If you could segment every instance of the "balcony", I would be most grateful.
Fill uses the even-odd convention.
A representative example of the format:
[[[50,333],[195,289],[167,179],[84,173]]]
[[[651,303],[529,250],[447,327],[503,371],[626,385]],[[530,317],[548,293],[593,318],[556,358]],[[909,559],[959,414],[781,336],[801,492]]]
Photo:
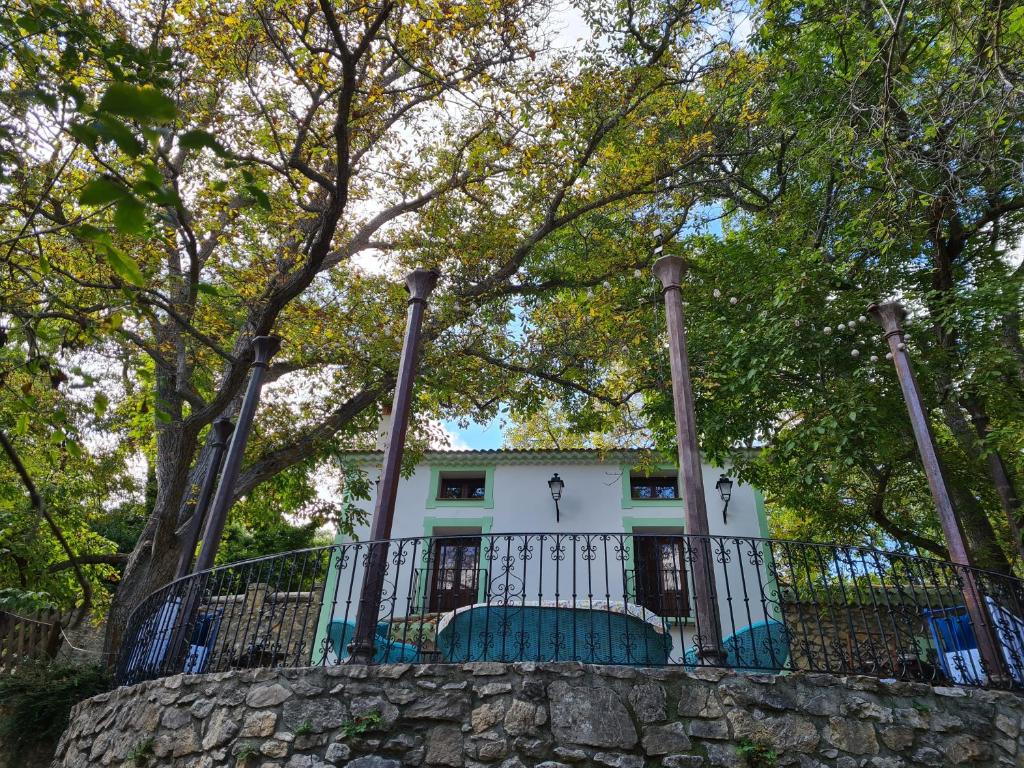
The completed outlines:
[[[130,617],[116,671],[122,685],[179,673],[194,674],[253,667],[302,667],[346,663],[354,630],[361,586],[371,546],[386,553],[384,589],[376,627],[373,663],[461,663],[471,661],[578,661],[600,664],[718,666],[771,674],[804,671],[1012,689],[1024,685],[1024,581],[939,560],[871,549],[755,538],[628,533],[525,533],[360,542],[292,552],[221,567],[178,580],[149,596]],[[1000,651],[999,669],[987,669],[977,649],[979,633],[988,633]],[[712,615],[700,615],[691,589],[699,577],[713,587]],[[983,603],[984,624],[978,627],[964,606],[964,590],[975,588]]]

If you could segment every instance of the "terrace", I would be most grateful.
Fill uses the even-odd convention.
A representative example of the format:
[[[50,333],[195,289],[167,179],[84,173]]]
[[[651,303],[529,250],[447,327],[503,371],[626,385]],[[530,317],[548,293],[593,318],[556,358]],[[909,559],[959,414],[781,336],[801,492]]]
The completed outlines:
[[[182,576],[148,597],[130,617],[116,669],[122,685],[179,673],[194,674],[243,668],[482,662],[562,662],[640,666],[723,667],[745,672],[818,672],[937,683],[1008,688],[1024,687],[1024,583],[1013,577],[971,567],[902,337],[903,308],[895,303],[870,308],[884,329],[952,561],[930,559],[871,549],[710,533],[689,375],[681,297],[682,259],[663,255],[653,268],[664,289],[677,435],[680,497],[686,531],[474,533],[470,536],[391,538],[420,333],[427,300],[439,276],[435,271],[415,269],[406,280],[410,296],[406,334],[369,539],[211,568],[266,365],[278,342],[266,336],[256,340],[254,370],[213,503],[196,572]],[[486,479],[461,477],[457,499],[488,495]],[[203,489],[194,536],[211,492],[216,465]],[[556,513],[565,483],[555,474],[549,482]]]
[[[195,674],[241,668],[330,666],[355,663],[350,654],[367,564],[383,561],[383,586],[370,664],[559,661],[647,666],[722,667],[761,673],[820,672],[946,684],[1014,688],[1024,684],[1024,584],[1015,578],[932,559],[878,550],[758,538],[610,533],[523,533],[479,536],[479,558],[472,563],[436,562],[430,537],[344,544],[284,554],[211,569],[179,579],[150,596],[131,616],[117,670],[119,683],[132,683],[183,672]],[[653,579],[635,568],[637,551],[657,547],[663,564]],[[702,612],[691,588],[700,577],[708,581],[716,594],[711,615]],[[991,669],[979,653],[977,638],[985,632],[1000,650],[999,669]],[[975,623],[963,602],[968,586],[982,595],[986,625]],[[430,582],[457,586],[432,599]],[[708,652],[718,641],[721,653]]]

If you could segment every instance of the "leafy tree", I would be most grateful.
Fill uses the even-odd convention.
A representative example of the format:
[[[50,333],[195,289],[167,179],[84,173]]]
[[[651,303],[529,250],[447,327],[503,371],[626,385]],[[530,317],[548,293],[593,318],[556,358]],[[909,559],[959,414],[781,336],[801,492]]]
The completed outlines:
[[[83,18],[53,17],[42,6],[23,2],[6,21],[22,41],[7,58],[3,83],[15,94],[44,88],[51,95],[12,115],[8,136],[48,162],[19,167],[0,215],[8,255],[4,293],[19,298],[5,309],[20,348],[42,332],[68,341],[64,359],[87,360],[95,377],[88,387],[109,400],[110,430],[142,451],[156,475],[154,503],[116,593],[108,624],[108,645],[116,647],[129,610],[172,574],[187,519],[210,458],[208,424],[238,407],[257,334],[284,336],[235,497],[242,500],[291,468],[314,474],[342,448],[366,447],[394,378],[403,317],[399,274],[417,262],[438,266],[446,276],[429,316],[416,419],[472,413],[485,419],[525,374],[585,391],[557,370],[523,369],[510,357],[510,327],[534,309],[536,297],[570,285],[592,286],[638,266],[621,251],[562,259],[583,234],[594,248],[611,235],[608,216],[670,183],[677,190],[696,183],[687,175],[709,151],[708,123],[695,82],[708,61],[678,53],[690,45],[709,48],[708,6],[644,4],[621,16],[596,7],[589,11],[603,38],[580,57],[547,49],[542,25],[551,8],[540,0],[406,3],[385,0],[344,6],[249,0],[221,5],[140,3],[128,18],[119,3],[104,4],[92,17],[103,36],[87,35],[91,51],[120,51],[120,57],[67,55],[68,34]]]
[[[862,319],[870,302],[896,296],[911,306],[910,346],[947,467],[947,476],[976,563],[1003,570],[1020,557],[1020,437],[1024,432],[1020,317],[1023,268],[1010,250],[1020,239],[1024,202],[1019,163],[1022,142],[1021,9],[978,3],[905,2],[895,8],[841,1],[765,3],[758,10],[755,34],[709,70],[701,97],[719,106],[718,145],[700,194],[667,190],[655,207],[632,211],[607,229],[656,220],[678,240],[668,248],[688,258],[691,267],[684,293],[703,447],[712,458],[733,457],[743,475],[765,488],[787,513],[776,518],[785,533],[822,532],[841,539],[911,546],[938,554],[944,551],[898,389],[877,327]],[[672,445],[671,400],[657,297],[612,281],[589,297],[567,291],[537,310],[535,335],[562,335],[569,359],[594,360],[592,368],[567,363],[563,374],[610,402],[640,392],[660,446]],[[589,404],[571,398],[560,401],[572,416],[589,416]],[[765,444],[754,454],[735,449]]]

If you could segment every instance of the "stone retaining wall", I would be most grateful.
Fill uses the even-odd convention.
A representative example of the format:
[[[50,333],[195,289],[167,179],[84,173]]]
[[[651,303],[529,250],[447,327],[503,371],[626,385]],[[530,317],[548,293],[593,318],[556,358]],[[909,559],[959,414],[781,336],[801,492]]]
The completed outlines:
[[[453,768],[563,768],[591,766],[610,768],[797,765],[807,768],[890,768],[968,764],[974,766],[1024,765],[1021,729],[1024,701],[1013,694],[819,675],[752,676],[722,671],[589,666],[579,664],[481,663],[458,666],[434,665],[237,671],[190,677],[178,676],[120,689],[78,704],[57,751],[55,767],[149,766],[287,768],[442,766]]]

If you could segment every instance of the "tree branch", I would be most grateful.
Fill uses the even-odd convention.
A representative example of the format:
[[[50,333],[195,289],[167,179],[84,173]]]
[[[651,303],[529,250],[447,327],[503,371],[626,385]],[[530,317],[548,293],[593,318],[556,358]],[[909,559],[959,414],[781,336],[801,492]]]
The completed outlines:
[[[27,491],[32,508],[45,520],[72,564],[76,579],[82,589],[83,598],[76,615],[69,626],[73,628],[78,626],[91,608],[92,600],[92,589],[79,564],[74,553],[56,522],[46,509],[45,503],[17,452],[4,430],[0,428],[0,444],[14,467]]]

